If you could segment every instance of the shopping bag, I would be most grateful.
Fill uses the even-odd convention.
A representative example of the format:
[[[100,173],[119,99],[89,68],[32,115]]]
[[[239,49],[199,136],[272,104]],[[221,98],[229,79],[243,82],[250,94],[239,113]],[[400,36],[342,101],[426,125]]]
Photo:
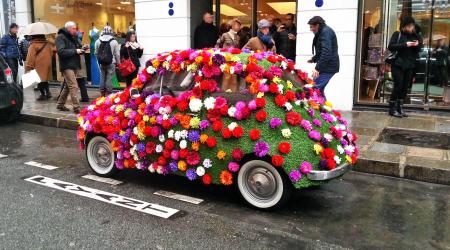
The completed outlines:
[[[41,82],[41,80],[36,70],[34,69],[22,75],[22,79],[21,77],[23,88],[27,88],[33,85]]]

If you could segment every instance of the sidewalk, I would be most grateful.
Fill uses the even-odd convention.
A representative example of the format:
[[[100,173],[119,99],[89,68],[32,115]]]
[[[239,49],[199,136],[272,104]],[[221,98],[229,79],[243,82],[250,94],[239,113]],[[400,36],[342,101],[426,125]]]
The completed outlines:
[[[354,170],[364,172],[415,180],[450,185],[450,117],[444,117],[422,114],[410,114],[410,118],[400,119],[391,117],[384,113],[368,111],[351,111],[342,113],[349,123],[351,128],[358,136],[357,143],[361,153],[358,163]],[[76,115],[71,112],[61,112],[56,109],[56,101],[52,100],[40,102],[35,101],[35,92],[28,88],[25,92],[25,100],[21,118],[24,122],[59,128],[77,129]],[[99,96],[99,91],[95,89],[88,89],[91,100]],[[51,91],[54,97],[58,96],[59,88],[52,87]],[[89,103],[80,103],[85,107]]]

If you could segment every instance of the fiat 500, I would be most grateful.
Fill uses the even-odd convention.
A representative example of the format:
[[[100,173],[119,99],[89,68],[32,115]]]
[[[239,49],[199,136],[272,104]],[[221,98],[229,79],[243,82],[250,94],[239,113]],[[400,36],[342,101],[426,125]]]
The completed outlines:
[[[356,161],[358,150],[355,145],[356,135],[347,129],[347,123],[341,116],[321,95],[314,87],[314,82],[302,71],[294,68],[294,63],[279,55],[262,52],[242,51],[238,49],[213,49],[195,50],[189,49],[160,54],[148,61],[131,86],[123,91],[99,98],[82,110],[78,118],[79,126],[77,134],[81,147],[85,149],[89,165],[95,173],[101,176],[110,176],[122,169],[137,169],[147,172],[165,175],[174,174],[183,176],[192,181],[198,180],[206,184],[237,185],[244,200],[258,209],[275,209],[288,200],[292,190],[320,185],[345,173]]]

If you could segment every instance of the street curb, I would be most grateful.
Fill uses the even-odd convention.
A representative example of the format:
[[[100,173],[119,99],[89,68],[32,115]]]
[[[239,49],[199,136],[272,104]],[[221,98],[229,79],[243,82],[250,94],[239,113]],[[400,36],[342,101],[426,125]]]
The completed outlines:
[[[450,185],[450,169],[446,169],[434,168],[411,164],[402,164],[399,162],[392,162],[381,159],[370,159],[360,157],[355,167],[352,168],[353,171],[394,177],[438,184]],[[49,117],[35,112],[27,112],[25,111],[18,120],[22,122],[51,127],[60,128],[73,130],[77,130],[78,125],[76,121],[68,118],[62,115],[60,116]]]

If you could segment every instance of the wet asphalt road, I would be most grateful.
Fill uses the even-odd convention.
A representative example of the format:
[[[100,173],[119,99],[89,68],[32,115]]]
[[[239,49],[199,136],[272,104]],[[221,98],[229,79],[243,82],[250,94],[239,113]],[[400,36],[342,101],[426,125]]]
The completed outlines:
[[[74,131],[18,123],[0,126],[0,153],[8,156],[0,159],[0,249],[117,249],[121,248],[140,249],[338,249],[342,248],[361,249],[450,249],[450,187],[359,173],[351,173],[320,188],[298,191],[284,209],[274,212],[261,212],[245,206],[235,189],[214,186],[208,187],[175,176],[165,177],[134,171],[124,171],[114,178],[125,183],[115,186],[81,178],[84,174],[92,174],[86,162],[84,152],[79,150]],[[162,218],[24,181],[24,178],[40,175],[178,209],[179,213],[168,219]],[[160,189],[203,199],[202,203],[197,205],[154,195]],[[59,167],[54,170],[47,170],[23,164],[30,160]]]

